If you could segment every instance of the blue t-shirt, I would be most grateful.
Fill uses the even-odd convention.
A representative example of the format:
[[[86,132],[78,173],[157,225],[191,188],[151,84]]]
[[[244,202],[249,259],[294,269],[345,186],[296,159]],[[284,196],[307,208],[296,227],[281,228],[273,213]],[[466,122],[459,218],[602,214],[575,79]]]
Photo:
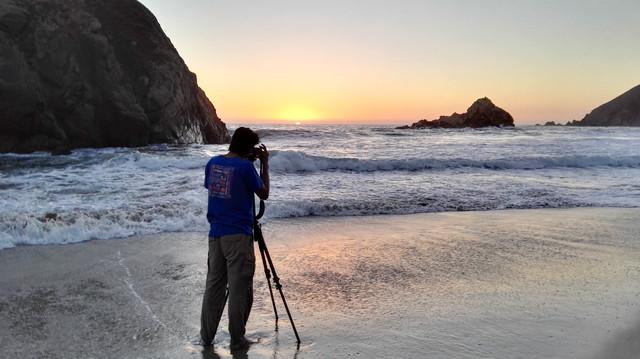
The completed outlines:
[[[208,190],[208,205],[207,218],[210,224],[209,238],[219,237],[227,235],[243,233],[248,235],[252,235],[253,223],[253,217],[254,193],[265,185],[259,176],[252,162],[246,159],[234,157],[227,157],[220,155],[210,159],[206,166],[204,185]]]

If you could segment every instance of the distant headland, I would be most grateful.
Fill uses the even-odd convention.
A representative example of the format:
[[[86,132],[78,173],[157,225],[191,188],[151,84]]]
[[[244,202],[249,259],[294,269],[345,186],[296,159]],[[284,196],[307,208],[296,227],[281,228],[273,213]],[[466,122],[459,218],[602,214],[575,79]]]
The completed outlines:
[[[197,83],[195,74],[191,73],[151,12],[136,0],[87,0],[77,1],[55,0],[12,0],[0,2],[0,46],[3,56],[0,74],[0,152],[30,152],[40,150],[67,153],[71,148],[86,147],[139,146],[155,143],[221,143],[229,140],[227,128],[217,115],[214,107]]]
[[[399,129],[443,128],[462,128],[469,127],[473,128],[488,127],[510,127],[514,126],[514,121],[512,116],[506,111],[498,107],[488,98],[484,97],[477,100],[468,108],[466,112],[462,114],[454,113],[449,116],[441,116],[437,119],[431,121],[424,119],[410,125],[397,127]]]
[[[575,120],[567,122],[564,126],[575,126],[596,127],[600,126],[605,127],[609,126],[632,127],[640,126],[640,84],[612,100],[596,108],[579,121]],[[548,121],[543,126],[562,126],[562,124],[554,121]]]
[[[572,126],[640,126],[640,85],[638,85],[612,100],[594,109],[580,121],[575,121],[569,122],[565,125]]]

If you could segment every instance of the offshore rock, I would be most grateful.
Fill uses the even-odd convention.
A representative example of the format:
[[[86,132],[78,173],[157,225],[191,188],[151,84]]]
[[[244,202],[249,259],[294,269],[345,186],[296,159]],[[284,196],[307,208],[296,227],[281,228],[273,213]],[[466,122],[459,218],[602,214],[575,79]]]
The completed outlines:
[[[504,110],[494,105],[490,99],[485,97],[475,101],[467,110],[467,112],[462,114],[454,113],[450,116],[440,116],[440,118],[431,121],[424,119],[414,123],[409,126],[396,127],[400,129],[439,128],[459,128],[472,127],[470,128],[514,126],[514,121],[511,115]]]
[[[222,143],[228,141],[229,135],[225,125],[217,116],[215,108],[197,84],[196,76],[190,72],[151,12],[136,0],[1,0],[0,5],[0,152],[29,152],[41,149],[63,154],[76,147],[141,146],[153,143]]]
[[[568,122],[567,125],[572,126],[640,126],[640,84],[623,94],[608,102],[598,107],[592,111],[581,120],[577,121]]]

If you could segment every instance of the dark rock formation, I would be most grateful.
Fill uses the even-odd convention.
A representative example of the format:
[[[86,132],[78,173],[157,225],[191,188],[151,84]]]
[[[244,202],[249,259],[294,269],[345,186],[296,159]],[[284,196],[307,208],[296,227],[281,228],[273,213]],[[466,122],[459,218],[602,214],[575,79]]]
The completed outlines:
[[[546,126],[561,126],[561,124],[559,123],[554,122],[556,121],[548,121],[543,125]]]
[[[509,113],[493,104],[490,99],[485,97],[477,100],[468,108],[467,112],[462,114],[454,113],[450,116],[442,116],[438,119],[430,121],[424,119],[412,124],[411,126],[405,126],[397,127],[400,129],[415,128],[458,128],[471,127],[473,128],[499,126],[497,127],[508,126],[514,126],[514,121],[512,117]]]
[[[567,125],[572,126],[640,126],[640,84],[623,94],[593,110],[580,121],[576,121],[568,122]]]
[[[197,84],[196,76],[190,72],[151,12],[136,0],[1,0],[0,5],[0,152],[28,152],[36,150],[47,150],[63,153],[72,147],[140,146],[152,143],[220,143],[228,141],[229,136],[225,125],[217,116],[214,107]]]

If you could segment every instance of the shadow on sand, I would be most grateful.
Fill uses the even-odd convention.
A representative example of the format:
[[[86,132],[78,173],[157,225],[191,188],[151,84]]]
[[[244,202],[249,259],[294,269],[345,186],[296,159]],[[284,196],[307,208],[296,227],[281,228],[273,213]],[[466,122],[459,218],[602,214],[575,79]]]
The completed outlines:
[[[592,359],[622,359],[637,358],[640,354],[640,319],[632,326],[624,330],[617,332],[604,346]]]

